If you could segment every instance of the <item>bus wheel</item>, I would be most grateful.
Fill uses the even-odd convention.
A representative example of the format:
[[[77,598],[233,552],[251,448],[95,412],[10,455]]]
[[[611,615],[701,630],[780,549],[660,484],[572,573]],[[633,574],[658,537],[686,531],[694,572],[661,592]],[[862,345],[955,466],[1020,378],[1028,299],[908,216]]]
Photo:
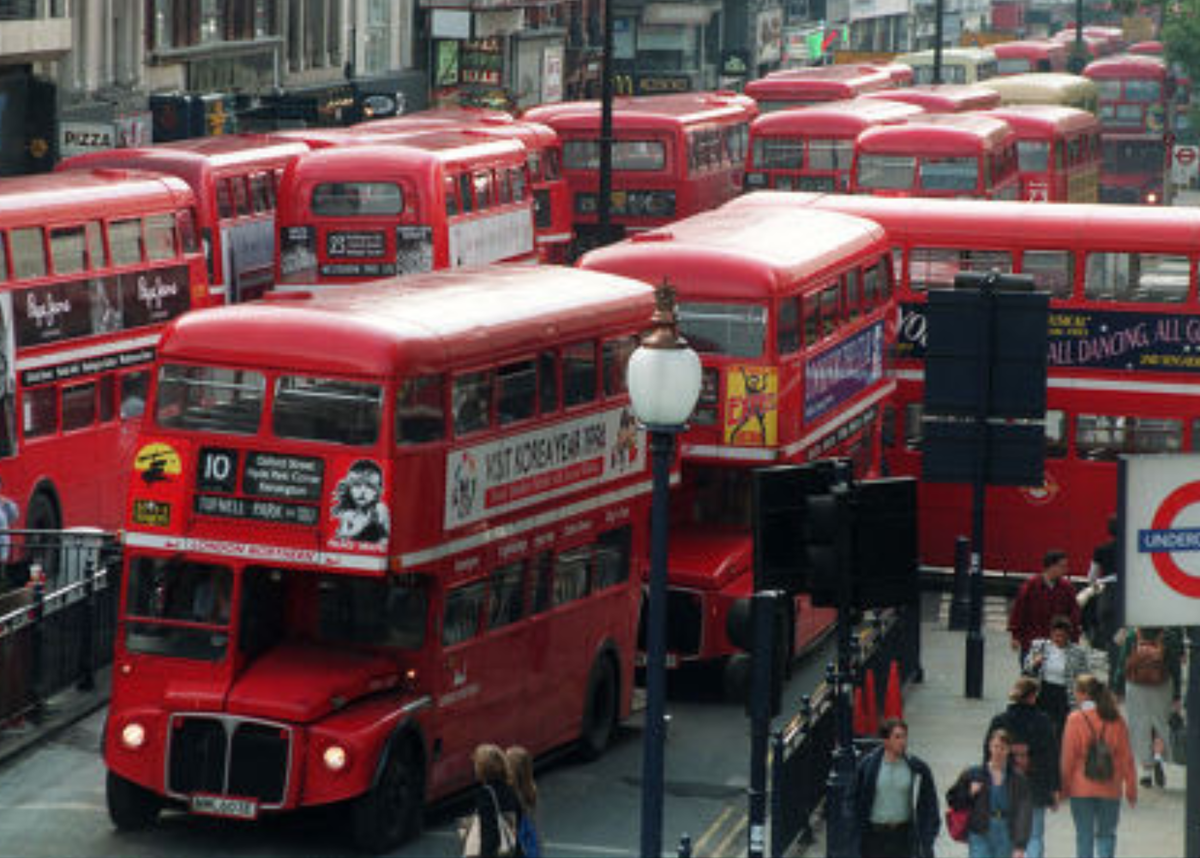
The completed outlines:
[[[379,779],[374,788],[355,802],[352,807],[353,836],[356,846],[363,851],[377,854],[392,849],[420,832],[424,801],[424,768],[411,740],[400,740],[391,750]]]
[[[25,536],[28,558],[41,566],[47,582],[51,585],[56,584],[61,560],[60,539],[54,535],[36,533]],[[26,529],[33,531],[59,531],[62,526],[57,505],[47,490],[43,488],[37,491],[30,500],[26,516]]]
[[[108,810],[111,820],[116,828],[121,831],[133,831],[144,830],[155,823],[161,808],[161,802],[157,795],[109,770],[106,779],[106,793]]]
[[[582,758],[589,761],[597,759],[607,748],[615,729],[619,707],[619,689],[615,670],[611,658],[603,653],[593,665],[586,692],[582,730],[579,742],[579,753]]]

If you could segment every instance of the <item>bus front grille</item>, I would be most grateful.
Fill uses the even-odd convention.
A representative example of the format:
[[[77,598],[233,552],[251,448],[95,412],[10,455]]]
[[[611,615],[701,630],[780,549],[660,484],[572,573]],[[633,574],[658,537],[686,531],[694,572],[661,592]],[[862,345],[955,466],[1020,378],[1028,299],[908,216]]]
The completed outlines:
[[[280,807],[286,798],[291,752],[291,729],[280,725],[221,715],[174,716],[171,721],[167,765],[167,792],[174,796],[184,798],[194,794],[202,794],[254,799],[263,807]]]

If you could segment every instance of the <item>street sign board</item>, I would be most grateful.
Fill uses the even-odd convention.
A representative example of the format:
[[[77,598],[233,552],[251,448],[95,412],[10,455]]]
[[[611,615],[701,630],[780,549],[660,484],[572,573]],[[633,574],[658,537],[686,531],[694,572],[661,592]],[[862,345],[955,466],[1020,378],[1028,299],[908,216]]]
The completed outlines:
[[[1122,527],[1118,537],[1123,562],[1121,582],[1124,588],[1125,624],[1155,626],[1194,625],[1200,622],[1200,454],[1134,455],[1122,457],[1119,505]]]

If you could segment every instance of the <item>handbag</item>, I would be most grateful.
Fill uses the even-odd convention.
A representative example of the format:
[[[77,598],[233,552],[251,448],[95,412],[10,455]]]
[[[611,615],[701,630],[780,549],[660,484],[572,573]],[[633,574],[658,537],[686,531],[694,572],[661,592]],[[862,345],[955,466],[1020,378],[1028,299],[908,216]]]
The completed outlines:
[[[1126,662],[1125,673],[1127,680],[1141,685],[1160,685],[1169,679],[1165,661],[1164,649],[1161,640],[1144,638],[1139,630],[1135,645]]]
[[[516,854],[516,837],[515,826],[512,820],[512,814],[501,812],[497,797],[492,787],[485,784],[485,788],[490,796],[495,812],[500,843],[496,853],[501,858],[507,858]],[[481,824],[478,812],[470,817],[465,827],[460,823],[460,833],[463,843],[462,853],[463,858],[478,858],[482,853],[481,838]]]
[[[945,810],[946,829],[952,840],[959,842],[967,842],[969,838],[970,807],[956,808],[950,807]]]

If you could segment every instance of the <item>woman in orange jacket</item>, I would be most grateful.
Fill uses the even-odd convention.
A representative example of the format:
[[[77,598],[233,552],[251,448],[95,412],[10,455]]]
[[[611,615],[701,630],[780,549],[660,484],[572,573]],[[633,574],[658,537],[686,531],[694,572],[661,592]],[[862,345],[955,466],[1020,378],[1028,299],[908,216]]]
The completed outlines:
[[[1061,777],[1062,797],[1070,799],[1070,808],[1076,831],[1077,855],[1081,858],[1114,858],[1121,799],[1123,793],[1131,808],[1137,804],[1137,770],[1130,746],[1128,728],[1117,707],[1113,696],[1100,680],[1090,674],[1082,674],[1076,678],[1075,693],[1078,708],[1068,716],[1062,740]]]

